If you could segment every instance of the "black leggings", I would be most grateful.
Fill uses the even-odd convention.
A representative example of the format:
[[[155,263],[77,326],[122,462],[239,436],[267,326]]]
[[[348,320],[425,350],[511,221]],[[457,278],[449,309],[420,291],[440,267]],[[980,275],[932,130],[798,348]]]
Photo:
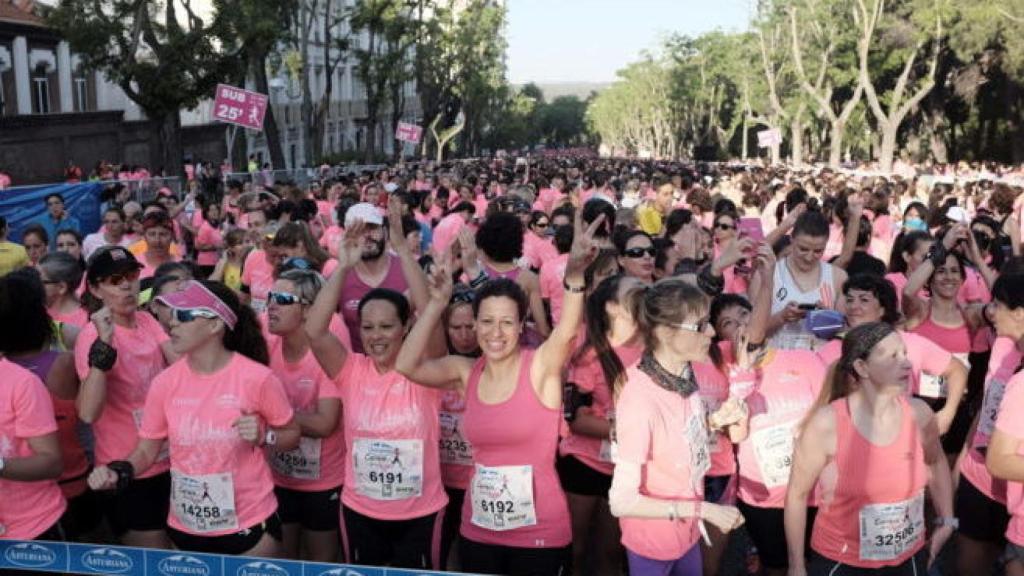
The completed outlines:
[[[479,543],[461,536],[459,544],[459,550],[462,563],[461,568],[467,572],[479,574],[489,574],[515,576],[564,576],[570,574],[572,559],[571,546],[556,548],[520,548]]]
[[[842,564],[826,558],[816,553],[812,553],[812,558],[807,571],[807,576],[927,576],[928,549],[926,545],[915,555],[897,566],[870,569],[866,568],[859,568]]]

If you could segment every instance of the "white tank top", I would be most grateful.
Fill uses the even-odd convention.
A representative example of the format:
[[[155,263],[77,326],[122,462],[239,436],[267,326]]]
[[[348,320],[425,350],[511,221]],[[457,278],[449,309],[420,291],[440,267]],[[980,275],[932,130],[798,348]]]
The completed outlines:
[[[823,308],[834,308],[835,297],[834,293],[833,266],[825,262],[821,263],[818,285],[808,291],[803,291],[792,276],[789,267],[789,258],[787,257],[775,267],[773,282],[772,307],[771,312],[774,315],[785,309],[789,302],[800,304],[819,304]],[[815,350],[827,342],[817,338],[805,328],[802,320],[785,324],[769,338],[769,345],[781,349],[798,349]]]

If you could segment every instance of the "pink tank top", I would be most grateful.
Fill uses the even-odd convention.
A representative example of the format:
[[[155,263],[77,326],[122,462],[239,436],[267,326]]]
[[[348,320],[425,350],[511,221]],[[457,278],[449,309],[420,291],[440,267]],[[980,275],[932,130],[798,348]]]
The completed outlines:
[[[381,283],[376,286],[370,286],[353,270],[346,275],[341,291],[341,314],[349,330],[352,342],[352,351],[360,353],[364,352],[360,331],[358,308],[360,300],[371,290],[375,288],[384,288],[403,293],[409,288],[404,276],[399,259],[387,256],[389,260],[389,269]]]
[[[479,359],[473,367],[466,390],[466,406],[463,420],[465,434],[473,446],[477,468],[464,502],[460,532],[464,537],[478,543],[525,548],[555,548],[570,545],[572,538],[571,525],[567,501],[555,469],[555,458],[559,437],[562,410],[548,408],[541,403],[530,380],[530,368],[534,351],[522,349],[520,353],[519,373],[515,390],[509,399],[498,404],[486,404],[479,399],[479,383],[486,359]],[[524,467],[532,467],[532,496],[536,521],[531,525],[505,530],[485,528],[473,523],[474,507],[479,505],[474,488],[482,474],[481,467]]]
[[[923,502],[927,473],[922,446],[913,410],[907,400],[901,396],[901,427],[897,438],[887,446],[878,446],[865,439],[854,425],[847,397],[831,402],[836,424],[835,485],[831,499],[821,504],[814,524],[811,545],[812,549],[828,559],[858,568],[874,568],[899,565],[925,545]]]
[[[965,321],[962,326],[954,328],[939,325],[932,320],[930,308],[927,318],[912,331],[930,340],[954,355],[967,354],[971,351],[971,333]]]

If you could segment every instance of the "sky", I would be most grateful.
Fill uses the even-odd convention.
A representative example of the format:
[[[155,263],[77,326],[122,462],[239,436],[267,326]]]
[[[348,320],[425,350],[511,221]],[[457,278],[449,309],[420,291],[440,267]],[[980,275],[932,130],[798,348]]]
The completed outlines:
[[[742,30],[747,22],[752,0],[506,0],[508,23],[508,75],[511,83],[540,82],[609,82],[615,80],[617,70],[638,59],[642,50],[656,49],[662,39],[675,32],[691,35],[720,28],[727,30]]]

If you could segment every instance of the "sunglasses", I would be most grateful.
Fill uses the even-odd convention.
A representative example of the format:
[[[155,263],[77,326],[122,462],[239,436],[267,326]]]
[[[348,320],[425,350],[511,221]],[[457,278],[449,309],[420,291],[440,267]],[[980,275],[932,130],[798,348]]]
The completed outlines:
[[[736,228],[734,225],[723,223],[719,223],[714,226],[719,230],[723,230],[724,231],[729,230],[733,230]]]
[[[276,303],[275,304],[284,306],[304,303],[302,298],[294,294],[286,292],[279,292],[269,291],[267,301]]]
[[[177,309],[173,309],[173,318],[180,323],[189,323],[199,318],[212,319],[218,318],[218,315],[208,310],[200,309]]]
[[[548,227],[550,223],[546,222],[536,222],[533,227],[544,229]]]
[[[637,259],[643,257],[646,253],[646,255],[651,257],[655,257],[656,253],[656,249],[652,246],[653,247],[638,247],[630,248],[624,251],[624,255],[629,258]]]
[[[139,279],[140,275],[140,270],[132,270],[127,272],[111,274],[102,280],[103,283],[115,286],[119,286],[126,281],[132,283]]]
[[[697,333],[703,333],[707,328],[710,324],[710,319],[703,319],[696,323],[684,323],[673,325],[679,329]]]
[[[471,290],[461,290],[453,293],[449,304],[472,304],[475,300],[475,292]]]

